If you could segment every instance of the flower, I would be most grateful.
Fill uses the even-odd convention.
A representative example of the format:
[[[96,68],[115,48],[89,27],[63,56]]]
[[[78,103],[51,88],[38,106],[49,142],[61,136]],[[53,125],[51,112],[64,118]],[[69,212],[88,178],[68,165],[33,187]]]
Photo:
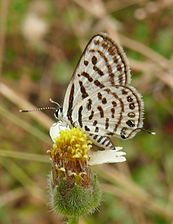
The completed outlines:
[[[96,165],[106,163],[113,163],[122,162],[126,161],[125,155],[127,154],[123,151],[122,152],[122,147],[115,147],[115,150],[111,150],[97,151],[92,150],[91,147],[90,147],[88,151],[88,164],[91,165]],[[59,137],[61,132],[62,131],[66,130],[70,130],[70,128],[63,123],[59,122],[58,123],[54,123],[50,129],[50,135],[53,141],[55,142],[55,139]],[[80,133],[81,132],[83,131],[79,129]],[[70,134],[73,134],[73,130],[72,133]],[[85,136],[87,136],[86,133]]]
[[[125,161],[125,152],[121,151],[122,148],[119,147],[113,150],[96,151],[92,150],[92,142],[86,132],[76,127],[71,128],[62,122],[59,122],[52,125],[50,129],[50,135],[54,143],[52,149],[48,151],[50,155],[50,157],[52,164],[52,169],[51,174],[49,180],[49,184],[52,208],[57,212],[57,211],[69,217],[76,217],[87,214],[93,212],[97,208],[100,203],[101,199],[101,193],[97,179],[95,174],[93,174],[91,170],[90,165],[94,165],[98,164],[107,163],[121,162]]]
[[[49,151],[52,162],[52,167],[53,165],[55,175],[54,176],[54,185],[58,185],[62,176],[66,178],[70,184],[70,185],[74,185],[76,183],[83,185],[90,185],[91,181],[91,179],[90,170],[88,169],[89,151],[92,146],[92,142],[88,139],[87,135],[79,129],[77,128],[73,128],[71,129],[67,128],[65,129],[63,125],[58,125],[58,128],[56,133],[58,133],[58,137],[56,137],[55,132],[54,134],[55,129],[55,125],[53,125],[53,129],[54,131],[52,131],[52,127],[50,132],[53,137],[54,143],[52,149]]]

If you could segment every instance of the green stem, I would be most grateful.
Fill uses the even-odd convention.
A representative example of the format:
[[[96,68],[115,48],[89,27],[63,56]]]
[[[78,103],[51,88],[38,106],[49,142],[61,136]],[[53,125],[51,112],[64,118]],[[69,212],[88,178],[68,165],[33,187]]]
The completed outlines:
[[[79,222],[79,217],[77,216],[72,216],[68,218],[68,220],[67,224],[78,224]]]

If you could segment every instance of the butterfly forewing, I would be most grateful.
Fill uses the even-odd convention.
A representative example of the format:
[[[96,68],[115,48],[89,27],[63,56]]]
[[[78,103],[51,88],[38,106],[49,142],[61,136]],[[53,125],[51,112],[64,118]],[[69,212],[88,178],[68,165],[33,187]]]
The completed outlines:
[[[121,47],[116,44],[106,35],[95,35],[90,41],[86,47],[83,53],[74,73],[70,84],[68,88],[65,96],[63,110],[65,114],[71,113],[72,108],[81,100],[85,98],[95,89],[99,90],[105,86],[118,85],[125,85],[129,83],[131,78],[130,75],[130,70],[127,61],[126,57]]]
[[[127,59],[122,49],[110,39],[107,35],[100,34],[93,37],[88,44],[85,49],[77,66],[67,90],[64,101],[63,110],[63,117],[72,124],[76,124],[82,128],[87,132],[91,134],[96,134],[102,136],[108,136],[113,135],[120,136],[123,138],[132,138],[137,132],[136,128],[142,128],[143,124],[142,120],[143,118],[143,106],[141,98],[135,88],[129,86],[131,78],[130,71],[127,61]]]

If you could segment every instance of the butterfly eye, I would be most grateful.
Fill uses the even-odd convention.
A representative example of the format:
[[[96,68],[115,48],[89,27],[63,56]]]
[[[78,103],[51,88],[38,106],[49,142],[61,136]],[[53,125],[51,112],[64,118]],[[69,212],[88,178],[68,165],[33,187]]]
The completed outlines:
[[[58,119],[59,115],[59,111],[57,109],[54,114],[55,118]]]

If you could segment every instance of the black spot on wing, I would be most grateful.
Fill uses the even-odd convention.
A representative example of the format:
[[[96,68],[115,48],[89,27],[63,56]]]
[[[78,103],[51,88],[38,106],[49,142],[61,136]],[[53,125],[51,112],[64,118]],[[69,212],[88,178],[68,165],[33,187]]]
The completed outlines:
[[[97,95],[97,96],[100,101],[102,99],[102,95],[99,91]]]
[[[94,141],[97,137],[97,135],[94,135],[93,137]]]
[[[120,132],[120,135],[122,139],[126,139],[126,132],[127,128],[125,127],[123,127]]]
[[[93,80],[93,79],[88,73],[84,72],[82,72],[81,75],[82,76],[88,79],[89,82],[92,82]]]
[[[107,103],[107,101],[105,97],[102,99],[102,103],[105,104]]]
[[[108,132],[107,135],[112,136],[115,134],[112,132]]]
[[[95,129],[95,132],[99,132],[99,128],[97,126]]]
[[[98,122],[96,121],[98,120],[94,120],[93,125],[94,126],[96,126]]]
[[[83,99],[87,97],[88,96],[88,92],[87,94],[85,87],[83,86],[83,82],[81,81],[79,81],[80,89],[82,96]]]
[[[105,129],[108,129],[109,127],[109,118],[106,118],[105,125]]]
[[[84,65],[87,66],[89,62],[86,60],[84,60]]]
[[[104,112],[102,107],[100,106],[98,106],[97,109],[98,109],[100,113],[100,117],[104,117]]]
[[[91,110],[92,102],[92,100],[90,99],[88,99],[87,108],[89,110]]]
[[[69,120],[71,123],[72,124],[73,123],[72,118],[72,111],[74,96],[74,84],[73,84],[70,91],[69,100],[69,104],[67,112],[67,116]]]
[[[100,43],[100,41],[98,40],[94,40],[94,44],[96,45],[99,45]]]
[[[115,116],[115,109],[113,108],[111,108],[111,115],[113,119]]]
[[[127,96],[127,100],[128,102],[132,102],[133,100],[134,99],[130,96]]]
[[[135,104],[134,103],[130,103],[129,106],[129,107],[131,110],[135,109]]]
[[[121,91],[123,95],[127,95],[128,94],[127,90],[123,89],[121,90],[123,91]]]
[[[121,72],[122,71],[121,64],[117,64],[116,69],[117,67],[117,70]]]
[[[106,142],[105,146],[107,147],[111,145],[111,144],[110,140]]]
[[[94,111],[92,109],[90,116],[89,115],[89,120],[93,120],[92,119],[94,115]]]
[[[107,140],[107,138],[105,137],[103,142],[102,143],[104,146]]]
[[[125,123],[130,127],[135,127],[135,123],[134,120],[129,120]]]
[[[108,48],[108,43],[105,41],[103,41],[101,45],[102,45],[102,46],[106,51]]]
[[[97,62],[97,60],[96,56],[93,56],[92,59],[92,63],[94,66]]]
[[[90,131],[91,130],[87,127],[89,126],[86,126],[84,127],[86,131]]]
[[[130,118],[134,118],[135,117],[135,113],[134,112],[130,112],[127,114]]]
[[[101,88],[105,87],[100,81],[96,80],[95,79],[94,83],[97,87]]]
[[[80,126],[83,127],[82,118],[82,113],[83,107],[81,105],[78,112],[78,121]]]
[[[99,75],[100,76],[104,76],[103,70],[102,72],[98,67],[94,65],[93,68]]]
[[[113,108],[114,107],[118,106],[116,105],[118,104],[114,101],[112,101]]]
[[[97,141],[98,143],[102,142],[100,141],[105,137],[101,136],[98,136]]]

